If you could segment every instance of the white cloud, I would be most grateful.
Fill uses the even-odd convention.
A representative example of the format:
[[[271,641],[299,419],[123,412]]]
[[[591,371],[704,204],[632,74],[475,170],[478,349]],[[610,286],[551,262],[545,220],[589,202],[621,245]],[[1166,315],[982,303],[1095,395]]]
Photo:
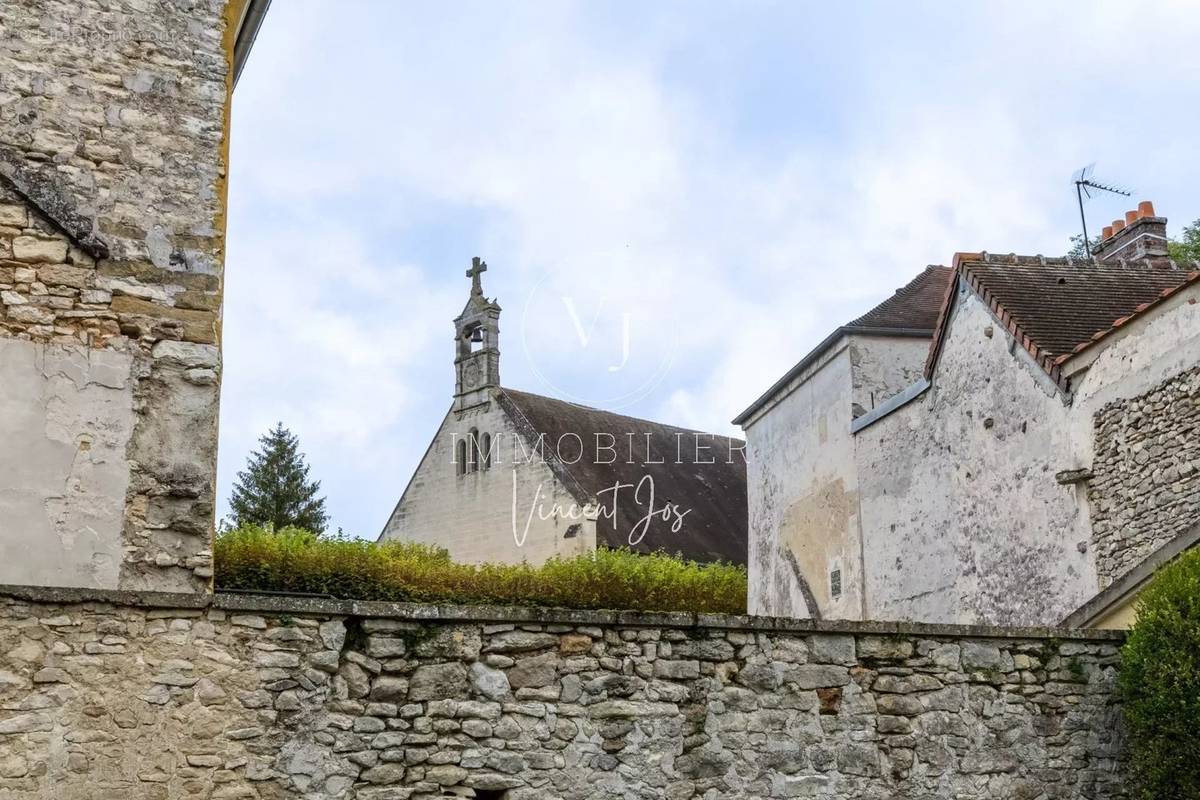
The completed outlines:
[[[1184,53],[1198,24],[1164,7],[1107,5],[1082,13],[1066,7],[850,9],[754,5],[743,15],[694,4],[657,7],[652,17],[635,19],[627,8],[555,3],[430,7],[356,3],[330,7],[298,0],[273,7],[235,100],[232,219],[227,282],[225,403],[222,412],[222,495],[256,434],[280,417],[297,428],[327,486],[336,519],[367,535],[381,525],[450,400],[450,321],[466,298],[462,271],[473,254],[487,257],[486,289],[500,298],[505,382],[544,392],[521,346],[525,300],[548,274],[575,295],[585,318],[604,300],[660,337],[663,320],[676,321],[673,369],[635,412],[717,431],[831,329],[880,300],[926,265],[966,249],[1062,252],[1077,223],[1066,177],[1092,158],[1154,191],[1160,210],[1182,220],[1200,213],[1184,191],[1191,178],[1189,123],[1200,77]],[[551,301],[527,328],[536,366],[580,387],[580,353],[567,317]],[[614,378],[598,369],[591,392],[606,398]],[[612,338],[618,317],[605,316],[596,334]],[[1100,201],[1093,229],[1115,208]]]

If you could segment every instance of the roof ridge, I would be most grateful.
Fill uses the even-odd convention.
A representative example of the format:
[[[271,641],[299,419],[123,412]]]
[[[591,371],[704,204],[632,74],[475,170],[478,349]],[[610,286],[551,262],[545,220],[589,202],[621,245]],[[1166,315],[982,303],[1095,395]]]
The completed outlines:
[[[1200,278],[1200,270],[1185,275],[1173,286],[1164,284],[1178,279],[1179,267],[1172,259],[1162,257],[1112,262],[1089,261],[1088,280],[1071,281],[1061,268],[1069,267],[1078,272],[1084,267],[1069,256],[1037,259],[1010,254],[1001,258],[984,252],[955,254],[955,271],[1009,334],[1030,355],[1065,394],[1069,391],[1069,381],[1063,376],[1061,367],[1069,358]],[[925,369],[925,377],[931,380],[943,346],[955,297],[954,292],[947,292]],[[1064,298],[1057,298],[1042,284],[1047,278],[1032,278],[1036,273],[1026,272],[1024,281],[1017,272],[1004,279],[1005,267],[1051,266],[1043,275],[1057,284],[1089,288],[1066,295],[1066,303],[1082,301],[1089,305],[1064,305]],[[1104,274],[1129,274],[1128,283],[1123,279],[1098,280]],[[1081,335],[1089,336],[1085,341],[1078,341]],[[1105,313],[1118,314],[1113,320]]]
[[[671,424],[633,416],[568,400],[507,387],[496,387],[502,392],[539,398],[543,400],[570,405],[577,408],[609,416],[641,423],[667,428],[686,433],[696,433],[708,436],[715,436],[734,441],[744,441],[738,438],[702,430],[683,427]]]
[[[1140,259],[1123,259],[1104,260],[1093,258],[1082,259],[1067,255],[1063,256],[1027,255],[1012,253],[1001,255],[980,250],[978,253],[962,253],[958,255],[972,257],[962,259],[960,263],[967,264],[975,262],[999,266],[1069,266],[1078,268],[1115,269],[1129,269],[1160,270],[1165,268],[1176,270],[1200,266],[1200,261],[1178,261],[1168,256],[1144,257]]]

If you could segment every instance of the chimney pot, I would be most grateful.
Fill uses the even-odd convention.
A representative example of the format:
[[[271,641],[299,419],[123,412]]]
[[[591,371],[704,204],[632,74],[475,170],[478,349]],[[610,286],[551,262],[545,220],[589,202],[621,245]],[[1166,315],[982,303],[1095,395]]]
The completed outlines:
[[[1169,254],[1166,219],[1156,216],[1152,204],[1148,201],[1140,201],[1135,211],[1128,211],[1123,218],[1115,219],[1104,231],[1104,235],[1094,253],[1099,262],[1112,264],[1125,263],[1138,263],[1144,260],[1164,257]]]
[[[1102,240],[1110,239],[1113,234],[1113,229],[1111,225],[1104,227],[1102,231]]]

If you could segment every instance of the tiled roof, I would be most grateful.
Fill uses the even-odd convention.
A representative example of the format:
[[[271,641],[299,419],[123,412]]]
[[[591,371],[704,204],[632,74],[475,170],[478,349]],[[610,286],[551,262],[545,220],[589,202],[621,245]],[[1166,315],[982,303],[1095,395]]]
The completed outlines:
[[[1165,258],[1126,263],[1088,262],[1057,258],[960,253],[954,259],[955,270],[985,302],[996,317],[1041,366],[1063,389],[1059,367],[1066,358],[1199,277],[1200,272],[1185,269]],[[940,351],[953,296],[948,293],[926,367],[927,377],[931,375]]]
[[[905,286],[896,290],[894,294],[857,319],[837,328],[794,366],[735,419],[732,424],[742,424],[787,386],[845,334],[886,335],[929,338],[933,336],[939,317],[939,313],[954,271],[945,266],[929,265]]]
[[[631,548],[640,552],[663,551],[697,561],[723,560],[745,565],[747,558],[748,508],[746,490],[746,473],[742,441],[630,417],[514,389],[498,389],[497,397],[501,405],[532,440],[544,433],[544,447],[552,452],[556,443],[565,435],[571,443],[563,457],[569,460],[577,447],[572,435],[583,441],[589,451],[574,463],[562,463],[548,459],[562,482],[582,503],[606,489],[610,493],[598,495],[603,505],[616,508],[615,518],[597,520],[597,542],[613,547],[631,547],[629,535],[648,511],[646,487],[637,503],[632,488],[623,490],[614,505],[610,488],[617,482],[635,487],[648,475],[652,479],[656,510],[671,502],[687,512],[679,532],[670,532],[671,521],[654,520],[646,537]],[[617,448],[611,464],[595,457],[595,434],[611,434]],[[708,451],[696,452],[697,435]],[[730,463],[731,444],[735,451]]]
[[[849,328],[917,330],[934,331],[938,317],[953,270],[946,266],[930,265],[892,296],[858,318],[842,327]]]

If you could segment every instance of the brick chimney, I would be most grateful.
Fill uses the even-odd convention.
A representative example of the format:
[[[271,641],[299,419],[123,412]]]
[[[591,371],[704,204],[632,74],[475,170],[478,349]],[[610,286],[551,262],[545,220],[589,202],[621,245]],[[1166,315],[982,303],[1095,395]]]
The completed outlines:
[[[1166,230],[1167,218],[1156,216],[1151,201],[1141,201],[1136,209],[1126,213],[1124,219],[1118,219],[1103,229],[1101,241],[1092,252],[1099,261],[1133,260],[1168,256],[1168,242]]]

